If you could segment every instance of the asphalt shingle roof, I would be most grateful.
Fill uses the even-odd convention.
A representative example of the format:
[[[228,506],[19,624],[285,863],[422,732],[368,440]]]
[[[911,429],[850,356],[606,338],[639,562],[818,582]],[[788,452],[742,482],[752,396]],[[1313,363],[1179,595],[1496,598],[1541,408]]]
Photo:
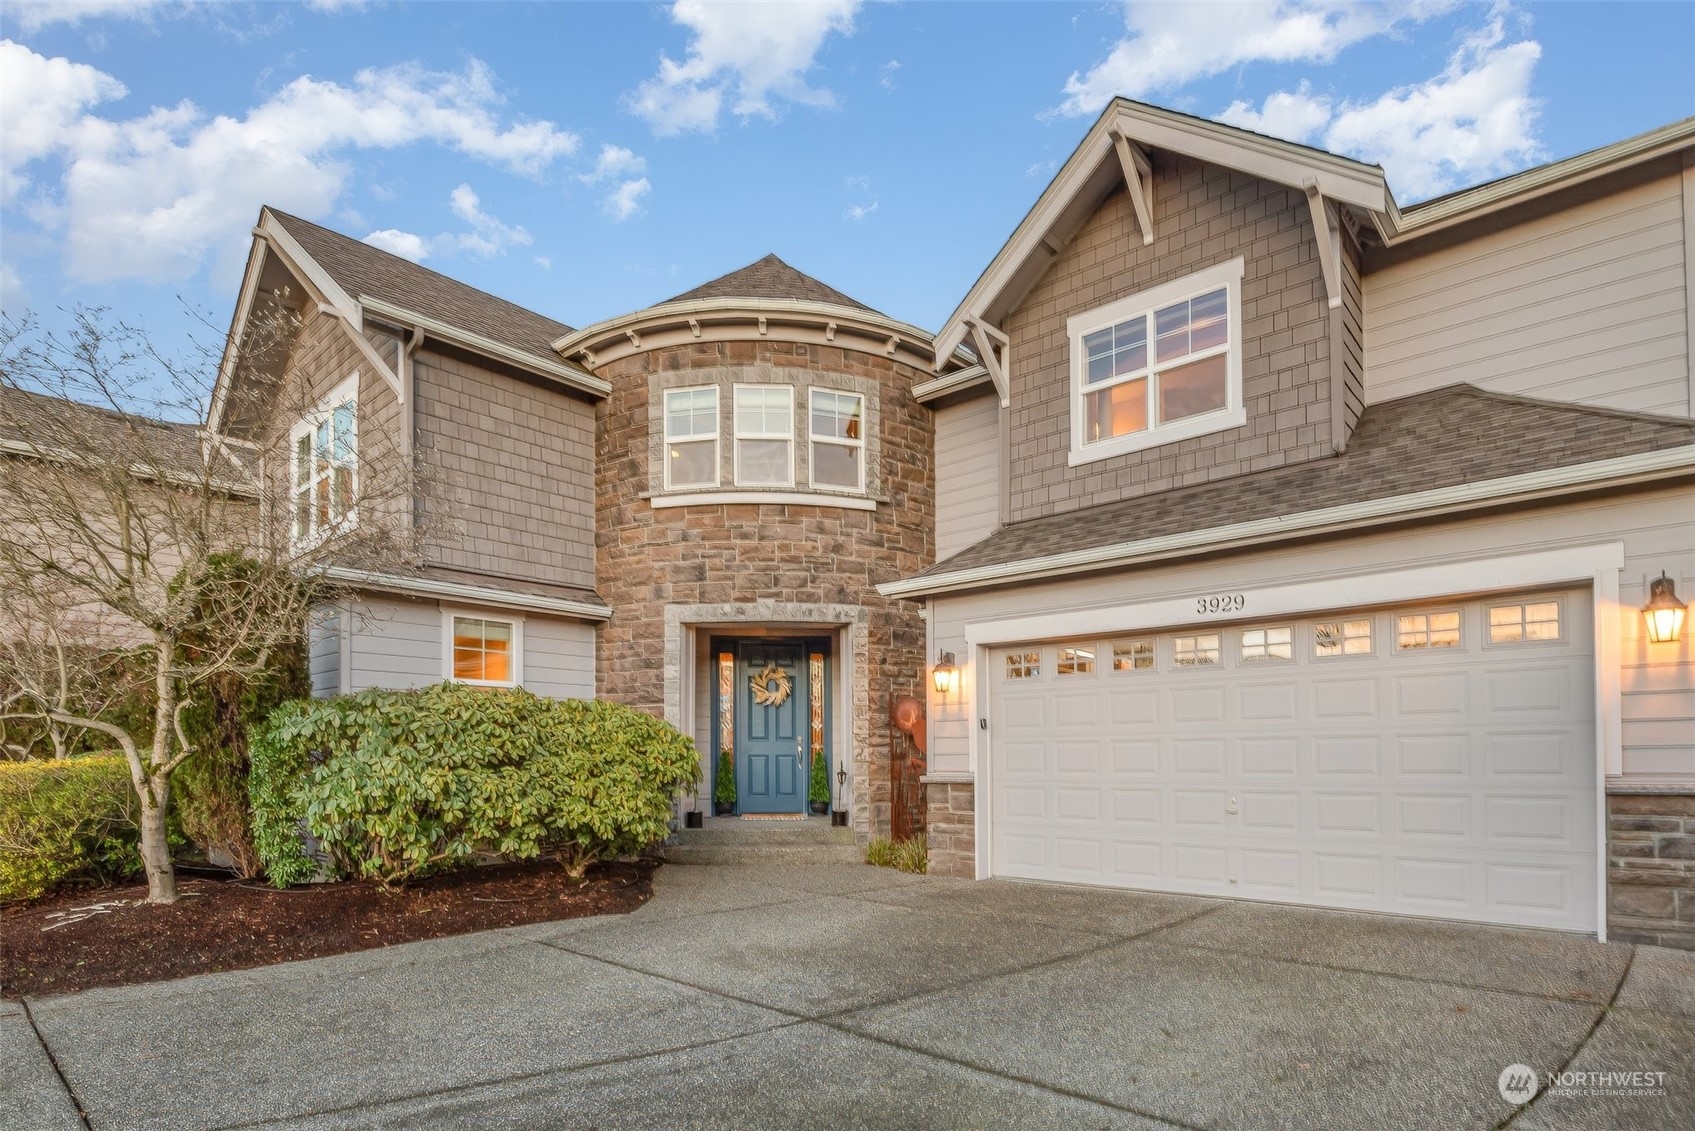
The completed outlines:
[[[110,458],[122,455],[143,465],[146,470],[198,474],[204,465],[199,426],[127,414],[63,397],[39,393],[0,382],[0,439],[39,445],[45,450],[96,451]]]
[[[550,344],[574,328],[467,285],[412,262],[316,224],[271,208],[270,212],[303,249],[353,298],[367,295],[493,341],[549,360],[557,358]]]
[[[714,298],[798,300],[830,304],[876,313],[880,313],[820,281],[792,267],[772,253],[754,262],[664,301],[677,302]]]
[[[1694,444],[1695,422],[1493,393],[1468,385],[1455,385],[1367,407],[1344,455],[1185,487],[1012,524],[915,576],[924,577],[1161,537]]]

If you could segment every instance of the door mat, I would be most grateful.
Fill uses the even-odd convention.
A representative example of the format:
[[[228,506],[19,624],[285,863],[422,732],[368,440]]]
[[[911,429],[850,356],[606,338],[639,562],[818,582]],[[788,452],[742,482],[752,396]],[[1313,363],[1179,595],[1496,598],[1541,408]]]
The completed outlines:
[[[767,814],[740,814],[740,819],[746,821],[766,820],[771,821],[806,821],[806,814],[774,813]]]

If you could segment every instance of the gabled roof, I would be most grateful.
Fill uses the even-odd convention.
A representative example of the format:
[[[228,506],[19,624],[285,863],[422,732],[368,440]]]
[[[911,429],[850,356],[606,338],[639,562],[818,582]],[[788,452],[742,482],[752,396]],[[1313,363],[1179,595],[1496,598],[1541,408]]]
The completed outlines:
[[[369,296],[507,346],[550,358],[550,342],[571,331],[572,327],[360,241],[298,217],[267,207],[283,228],[352,299]]]
[[[837,305],[860,310],[876,312],[872,308],[796,269],[773,254],[768,254],[761,259],[666,300],[660,304],[717,298],[795,300]]]
[[[0,381],[0,447],[18,454],[36,445],[61,448],[65,445],[54,443],[54,437],[75,438],[77,446],[94,445],[111,454],[130,452],[160,465],[157,471],[198,475],[206,464],[199,425],[160,420],[121,412],[62,397],[22,389]]]
[[[1367,407],[1345,454],[1012,524],[914,577],[879,588],[888,596],[910,596],[1113,567],[1374,525],[1624,481],[1631,474],[1695,475],[1695,421],[1545,401],[1454,385]]]

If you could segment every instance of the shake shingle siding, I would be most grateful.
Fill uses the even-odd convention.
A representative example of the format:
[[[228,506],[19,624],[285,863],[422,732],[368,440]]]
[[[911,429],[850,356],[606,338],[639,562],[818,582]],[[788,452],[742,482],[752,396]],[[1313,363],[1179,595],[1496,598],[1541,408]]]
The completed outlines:
[[[1298,191],[1179,155],[1154,153],[1154,243],[1146,247],[1126,191],[1118,191],[1086,222],[1002,327],[1011,338],[1011,519],[1016,522],[1330,455],[1329,312],[1308,203]],[[1066,319],[1239,257],[1244,258],[1241,341],[1247,423],[1239,428],[1068,468],[1070,437],[1070,351]]]

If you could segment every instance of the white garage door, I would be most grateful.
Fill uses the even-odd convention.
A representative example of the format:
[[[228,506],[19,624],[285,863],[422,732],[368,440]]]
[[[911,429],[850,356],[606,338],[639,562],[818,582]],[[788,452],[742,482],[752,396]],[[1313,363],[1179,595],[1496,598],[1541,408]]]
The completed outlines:
[[[989,654],[989,868],[998,875],[1586,930],[1595,929],[1597,869],[1591,611],[1586,590],[1074,641],[1033,643]]]

